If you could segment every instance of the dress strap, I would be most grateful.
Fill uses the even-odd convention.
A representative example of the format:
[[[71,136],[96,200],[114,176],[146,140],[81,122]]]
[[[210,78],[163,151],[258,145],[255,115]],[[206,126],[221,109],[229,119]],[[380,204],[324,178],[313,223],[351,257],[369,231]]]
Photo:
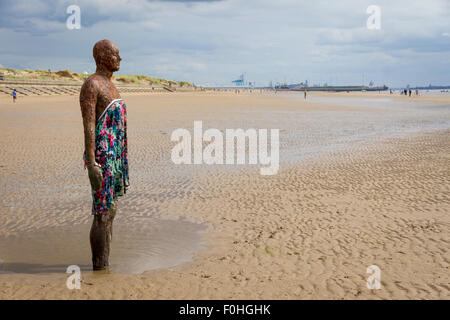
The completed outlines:
[[[118,101],[122,101],[124,99],[116,99],[112,100],[109,104],[104,110],[98,119],[97,122],[99,122],[102,117],[103,117],[106,112],[114,103]]]

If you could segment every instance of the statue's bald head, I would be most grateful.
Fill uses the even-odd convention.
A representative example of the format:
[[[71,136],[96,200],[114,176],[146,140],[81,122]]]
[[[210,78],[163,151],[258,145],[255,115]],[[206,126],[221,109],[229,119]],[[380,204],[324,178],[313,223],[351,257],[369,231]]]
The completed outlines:
[[[118,47],[110,40],[105,39],[99,41],[94,45],[93,50],[93,56],[97,66],[103,66],[114,72],[119,70],[121,57],[120,59]]]

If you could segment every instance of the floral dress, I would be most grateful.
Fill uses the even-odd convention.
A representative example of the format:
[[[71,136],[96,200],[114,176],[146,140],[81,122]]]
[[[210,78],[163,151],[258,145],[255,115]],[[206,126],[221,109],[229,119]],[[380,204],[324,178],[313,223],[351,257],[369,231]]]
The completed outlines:
[[[93,201],[92,214],[95,215],[106,212],[110,209],[117,197],[125,194],[129,184],[128,169],[127,146],[127,120],[126,105],[124,101],[120,99],[116,99],[111,102],[99,118],[96,125],[95,132],[95,161],[100,165],[103,177],[101,188],[97,191],[92,190]],[[86,156],[85,161],[86,166]]]

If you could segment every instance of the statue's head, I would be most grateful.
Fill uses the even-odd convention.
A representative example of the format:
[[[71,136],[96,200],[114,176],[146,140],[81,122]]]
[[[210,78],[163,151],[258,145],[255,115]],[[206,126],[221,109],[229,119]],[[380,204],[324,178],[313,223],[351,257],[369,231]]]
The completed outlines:
[[[104,39],[106,40],[101,40],[97,42],[94,46],[93,50],[93,54],[97,67],[101,66],[112,72],[118,71],[120,68],[120,64],[121,58],[119,54],[119,50],[115,44],[112,41]]]

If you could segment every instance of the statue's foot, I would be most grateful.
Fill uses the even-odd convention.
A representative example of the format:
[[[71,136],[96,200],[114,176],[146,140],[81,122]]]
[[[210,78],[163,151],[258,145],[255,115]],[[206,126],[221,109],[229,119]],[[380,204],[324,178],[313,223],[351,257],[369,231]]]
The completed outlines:
[[[101,257],[96,257],[92,260],[93,270],[95,271],[100,270],[104,270],[105,268],[105,261],[104,256],[99,256]]]
[[[94,271],[98,271],[105,270],[106,267],[104,265],[100,266],[95,266],[94,264],[93,269]]]
[[[108,275],[112,273],[110,273],[110,269],[109,267],[105,267],[104,269],[97,270],[93,270],[93,274],[97,276],[104,275]]]

